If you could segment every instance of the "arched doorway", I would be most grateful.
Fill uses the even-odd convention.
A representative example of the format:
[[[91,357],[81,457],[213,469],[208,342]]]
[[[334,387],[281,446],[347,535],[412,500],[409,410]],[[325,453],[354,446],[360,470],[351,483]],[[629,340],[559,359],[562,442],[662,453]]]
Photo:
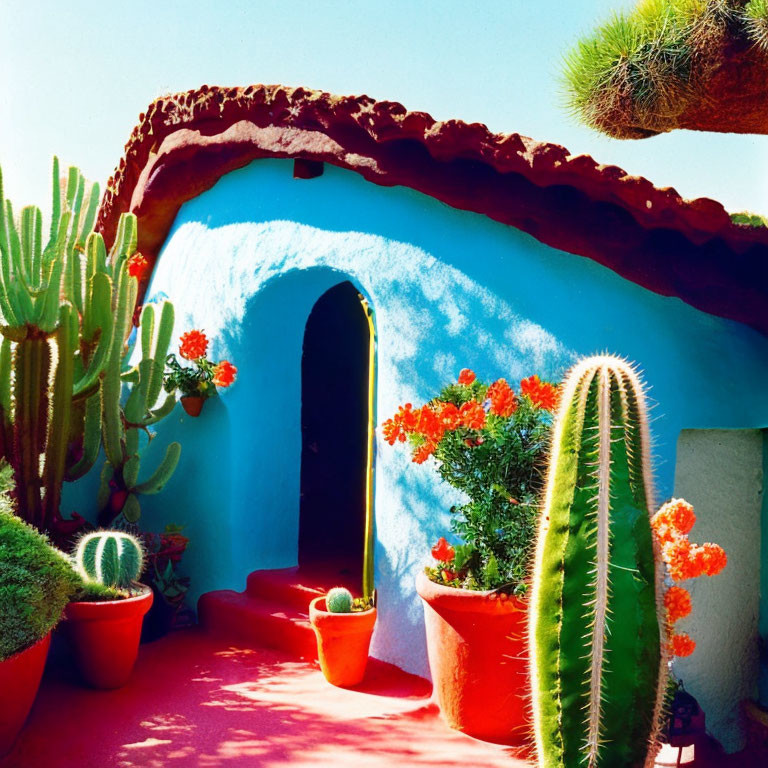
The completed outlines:
[[[307,320],[304,336],[302,360],[302,400],[301,423],[302,438],[298,565],[322,568],[339,574],[345,583],[360,584],[366,569],[363,564],[371,558],[365,554],[371,539],[371,487],[372,327],[367,306],[356,288],[347,280],[326,291],[315,304]]]

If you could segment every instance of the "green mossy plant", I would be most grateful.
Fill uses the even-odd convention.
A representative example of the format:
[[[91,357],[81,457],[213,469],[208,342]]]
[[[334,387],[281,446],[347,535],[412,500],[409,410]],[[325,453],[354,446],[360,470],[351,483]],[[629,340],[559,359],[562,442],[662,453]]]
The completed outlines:
[[[553,433],[545,499],[541,517],[531,589],[530,634],[533,719],[540,768],[639,768],[653,764],[653,748],[658,736],[667,682],[667,630],[663,602],[664,570],[650,524],[653,495],[646,407],[643,388],[634,369],[619,358],[600,356],[577,363],[563,384],[562,401]]]
[[[58,622],[66,605],[79,588],[81,581],[66,555],[51,545],[47,538],[15,515],[9,493],[12,483],[10,466],[4,465],[0,470],[0,662],[42,640]]]
[[[669,129],[670,121],[684,112],[692,99],[701,99],[707,77],[721,63],[724,52],[729,46],[757,46],[768,52],[768,0],[641,0],[632,12],[615,14],[593,32],[580,40],[565,57],[563,73],[567,107],[583,124],[617,138],[644,138]]]

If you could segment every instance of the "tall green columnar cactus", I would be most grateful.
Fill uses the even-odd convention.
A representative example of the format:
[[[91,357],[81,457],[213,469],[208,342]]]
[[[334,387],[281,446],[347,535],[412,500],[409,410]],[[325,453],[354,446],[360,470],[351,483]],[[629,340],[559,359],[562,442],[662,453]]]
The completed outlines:
[[[166,484],[175,470],[180,456],[181,446],[177,441],[169,444],[162,459],[152,474],[143,481],[139,481],[141,433],[151,435],[149,428],[172,410],[176,402],[175,395],[169,394],[159,407],[155,407],[162,391],[164,367],[173,332],[174,313],[172,304],[167,302],[162,305],[157,331],[155,335],[155,308],[150,304],[143,308],[140,323],[141,357],[138,364],[122,373],[120,357],[117,353],[111,356],[104,377],[102,400],[104,431],[104,446],[107,459],[101,475],[101,486],[99,494],[100,524],[107,525],[121,513],[129,523],[136,523],[140,516],[139,494],[157,494]],[[121,389],[124,382],[128,383],[129,391],[125,404],[121,406]]]
[[[559,413],[554,427],[545,500],[537,544],[531,596],[530,633],[534,727],[540,768],[634,768],[652,764],[666,684],[667,639],[663,605],[663,568],[649,522],[653,505],[646,406],[642,384],[632,367],[618,358],[600,355],[577,364],[564,382]]]
[[[101,436],[100,382],[111,361],[121,356],[125,330],[130,322],[136,300],[137,284],[128,274],[124,261],[136,248],[136,222],[134,216],[124,215],[112,250],[108,256],[101,235],[91,232],[99,199],[99,186],[94,184],[87,193],[84,179],[77,169],[70,167],[63,196],[60,184],[58,159],[54,159],[52,216],[48,241],[43,240],[42,216],[38,207],[25,207],[16,219],[10,202],[4,198],[0,171],[0,333],[4,337],[0,349],[0,454],[14,469],[19,516],[41,529],[53,529],[61,522],[60,505],[62,482],[79,478],[93,466],[99,451]]]

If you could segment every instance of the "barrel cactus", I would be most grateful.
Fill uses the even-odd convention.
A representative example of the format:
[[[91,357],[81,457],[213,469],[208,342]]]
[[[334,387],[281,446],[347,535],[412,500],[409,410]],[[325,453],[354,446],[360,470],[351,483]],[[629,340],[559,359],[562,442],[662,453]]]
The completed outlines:
[[[328,611],[332,613],[348,613],[352,612],[353,606],[353,598],[351,593],[347,589],[340,587],[335,587],[330,590],[326,597],[326,606]]]
[[[106,586],[121,589],[131,589],[137,581],[144,567],[144,555],[142,546],[136,537],[122,531],[97,531],[86,535],[81,538],[76,548],[74,557],[77,570],[86,582],[97,582]]]
[[[667,630],[663,606],[664,570],[650,524],[653,491],[649,457],[649,437],[644,389],[636,371],[622,359],[601,355],[579,362],[567,376],[553,435],[545,497],[537,541],[531,597],[530,632],[533,720],[540,768],[635,768],[652,764],[663,705],[667,671]]]

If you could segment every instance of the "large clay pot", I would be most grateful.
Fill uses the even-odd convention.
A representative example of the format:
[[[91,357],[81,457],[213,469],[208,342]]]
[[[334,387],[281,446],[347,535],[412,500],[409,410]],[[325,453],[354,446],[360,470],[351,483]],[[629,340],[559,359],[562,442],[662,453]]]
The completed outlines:
[[[137,656],[143,619],[152,604],[153,597],[150,589],[146,586],[139,595],[121,600],[96,602],[72,602],[66,607],[65,615],[74,647],[77,664],[83,678],[93,687],[104,689],[120,688],[129,680]]]
[[[50,645],[50,633],[34,645],[0,662],[0,757],[10,750],[30,711],[38,690]]]
[[[416,588],[424,603],[429,664],[433,683],[433,694],[448,725],[476,738],[507,745],[523,744],[531,740],[527,712],[529,693],[529,678],[526,646],[527,626],[527,603],[516,598],[492,599],[494,593],[458,589],[434,583],[422,571],[417,578]]]
[[[360,683],[364,677],[368,659],[370,642],[376,619],[376,609],[372,608],[364,612],[341,613],[331,613],[326,610],[325,597],[318,597],[311,602],[309,616],[317,638],[319,663],[328,682],[339,687],[349,687]]]

